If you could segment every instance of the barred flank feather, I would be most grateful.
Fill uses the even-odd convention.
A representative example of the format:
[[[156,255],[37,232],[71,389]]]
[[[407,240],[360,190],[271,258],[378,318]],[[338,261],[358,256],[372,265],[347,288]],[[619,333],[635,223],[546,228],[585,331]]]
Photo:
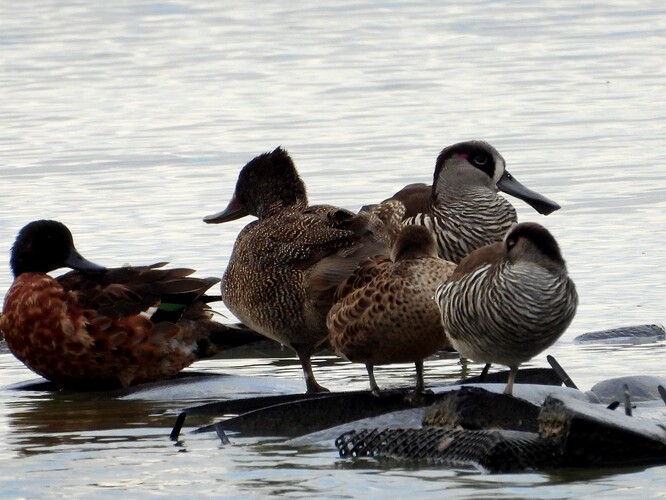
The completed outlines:
[[[445,204],[438,204],[433,206],[430,214],[419,214],[405,220],[405,224],[412,224],[425,226],[434,234],[440,258],[457,263],[474,250],[488,244],[500,241],[506,233],[517,221],[515,209],[508,201],[489,190],[479,190],[476,195],[468,197]]]

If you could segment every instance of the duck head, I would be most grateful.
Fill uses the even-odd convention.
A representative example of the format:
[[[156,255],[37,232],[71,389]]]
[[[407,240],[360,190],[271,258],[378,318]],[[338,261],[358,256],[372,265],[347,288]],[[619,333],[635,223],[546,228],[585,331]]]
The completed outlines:
[[[273,151],[265,153],[256,157],[244,166],[239,175],[233,195],[228,205],[223,211],[207,216],[202,220],[207,223],[222,223],[238,219],[247,215],[263,218],[285,207],[299,205],[305,208],[307,204],[307,198],[305,186],[297,171],[293,162],[286,150],[279,147]]]
[[[102,271],[106,269],[85,259],[75,248],[71,232],[65,225],[57,221],[49,220],[37,220],[29,223],[21,229],[11,251],[10,266],[15,277],[27,272],[34,272],[45,273],[63,267],[68,267],[80,271]]]
[[[514,264],[524,260],[536,263],[549,269],[555,270],[560,269],[565,267],[565,262],[562,256],[558,243],[549,231],[544,227],[539,224],[530,222],[520,223],[507,232],[503,243],[507,255],[510,261]]]
[[[483,141],[473,140],[459,143],[449,146],[442,150],[437,159],[433,183],[433,198],[439,191],[452,190],[463,193],[465,189],[484,187],[496,192],[498,190],[511,195],[526,202],[541,214],[547,215],[560,208],[560,205],[544,196],[529,189],[516,180],[506,169],[505,160],[494,147]]]
[[[402,260],[430,257],[435,258],[438,256],[436,243],[431,232],[427,227],[419,225],[406,225],[403,226],[394,243],[391,250],[391,260],[395,262]]]

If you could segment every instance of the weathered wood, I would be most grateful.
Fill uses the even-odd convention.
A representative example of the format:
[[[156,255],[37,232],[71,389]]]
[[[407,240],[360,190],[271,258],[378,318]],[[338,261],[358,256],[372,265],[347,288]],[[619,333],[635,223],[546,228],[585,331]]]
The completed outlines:
[[[356,420],[377,416],[385,413],[430,405],[440,398],[442,394],[427,394],[415,397],[408,388],[383,391],[379,398],[368,391],[284,395],[223,401],[185,409],[182,413],[191,414],[225,415],[234,414],[239,415],[221,422],[224,429],[255,435],[265,435],[298,436]],[[559,379],[551,369],[536,368],[525,370],[523,382],[538,380],[560,385]],[[177,437],[186,417],[181,417],[171,433],[172,440]],[[493,380],[504,381],[508,380],[508,370],[493,374]],[[195,432],[215,432],[215,424],[199,428]]]
[[[539,433],[542,438],[559,440],[563,463],[569,466],[590,466],[666,463],[666,427],[645,419],[627,416],[620,412],[609,410],[602,406],[588,404],[566,396],[552,395],[547,398],[543,405],[539,420]]]
[[[282,394],[276,395],[224,400],[187,408],[182,412],[193,415],[213,415],[217,416],[230,415],[237,415],[280,404],[304,400],[312,400],[330,397],[334,394],[342,394],[340,393],[298,393],[294,394]]]
[[[414,395],[405,391],[383,392],[381,396],[375,396],[369,391],[338,393],[298,399],[256,409],[211,425],[198,428],[193,432],[214,432],[220,427],[226,431],[238,431],[246,435],[277,436],[291,437],[307,434],[356,420],[378,416],[387,413],[430,405],[441,396],[433,394]]]
[[[548,385],[559,386],[563,383],[560,378],[552,368],[525,368],[518,371],[515,383],[524,384]],[[463,384],[488,383],[502,383],[506,384],[508,381],[509,373],[508,369],[497,372],[489,372],[481,381],[479,376],[469,377],[456,383]]]
[[[470,430],[495,429],[503,429],[532,432],[536,433],[538,429],[537,419],[540,411],[540,407],[529,402],[512,396],[490,392],[476,387],[464,387],[459,390],[443,394],[440,400],[425,410],[423,418],[423,425],[450,428],[460,428]]]

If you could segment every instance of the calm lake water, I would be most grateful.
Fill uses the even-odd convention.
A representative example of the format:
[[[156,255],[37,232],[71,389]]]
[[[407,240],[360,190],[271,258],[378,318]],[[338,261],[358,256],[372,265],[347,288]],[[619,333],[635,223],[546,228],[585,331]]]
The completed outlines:
[[[306,8],[291,2],[145,2],[125,0],[101,2],[35,0],[21,3],[0,2],[0,177],[4,186],[0,216],[0,248],[5,262],[17,230],[32,219],[60,219],[72,229],[79,250],[91,260],[109,266],[167,261],[218,277],[224,272],[236,234],[250,219],[217,226],[204,225],[202,217],[226,207],[240,167],[256,155],[282,144],[293,155],[314,202],[356,208],[385,198],[407,183],[430,180],[438,152],[446,145],[470,138],[487,139],[504,155],[511,173],[526,185],[559,202],[563,208],[546,219],[515,199],[520,219],[543,222],[558,239],[582,300],[573,326],[550,351],[583,389],[607,377],[637,373],[666,376],[664,343],[583,347],[571,341],[579,333],[611,327],[664,322],[666,241],[666,65],[666,6],[661,0],[619,1],[317,2]],[[17,391],[11,387],[36,377],[8,353],[0,353],[0,427],[4,445],[0,451],[0,497],[203,496],[387,497],[393,496],[522,497],[658,496],[666,490],[666,467],[496,475],[430,466],[415,467],[339,459],[332,442],[304,448],[284,445],[282,440],[231,437],[232,445],[223,447],[213,434],[188,435],[176,446],[167,437],[176,413],[184,407],[226,397],[302,391],[300,366],[289,354],[249,352],[244,356],[197,363],[196,370],[229,374],[228,381],[183,392],[156,392],[112,401],[85,395]],[[367,388],[364,367],[321,356],[314,367],[319,381],[334,390]],[[462,368],[455,357],[426,362],[426,383],[434,384],[459,377]],[[401,365],[377,369],[379,385],[411,385],[413,368]],[[3,296],[12,281],[7,264],[0,265],[0,292]],[[529,366],[546,366],[545,353]]]

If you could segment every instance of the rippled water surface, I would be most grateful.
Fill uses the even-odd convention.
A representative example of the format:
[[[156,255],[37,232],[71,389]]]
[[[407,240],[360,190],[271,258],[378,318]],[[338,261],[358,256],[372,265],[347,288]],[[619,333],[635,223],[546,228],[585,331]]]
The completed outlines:
[[[316,2],[306,8],[294,2],[84,2],[35,0],[19,4],[0,1],[0,177],[4,186],[0,214],[0,247],[5,258],[19,228],[34,218],[55,218],[70,225],[81,253],[108,266],[164,260],[198,269],[202,275],[222,275],[236,235],[248,219],[211,227],[200,222],[203,216],[226,207],[240,167],[255,155],[281,145],[291,152],[307,185],[311,200],[352,208],[383,199],[407,183],[430,180],[436,155],[445,145],[469,138],[488,139],[503,155],[512,174],[524,184],[558,201],[564,207],[546,219],[515,199],[520,219],[541,221],[557,236],[582,300],[577,317],[566,335],[550,350],[582,388],[611,376],[644,373],[665,376],[663,344],[582,347],[571,341],[578,333],[610,327],[664,321],[666,240],[666,94],[666,8],[662,2],[510,1],[428,2]],[[121,399],[15,390],[11,387],[36,377],[4,350],[0,355],[0,424],[4,445],[0,453],[0,495],[14,497],[131,495],[224,496],[288,494],[294,496],[363,497],[450,495],[508,497],[655,496],[666,490],[665,467],[495,475],[430,466],[412,467],[339,459],[332,443],[302,448],[284,445],[280,439],[233,438],[227,447],[209,434],[191,435],[175,446],[167,436],[178,409],[228,395],[232,397],[303,390],[299,365],[287,352],[257,352],[196,364],[198,370],[229,374],[227,381],[197,392],[156,393]],[[363,368],[326,356],[316,359],[318,380],[333,389],[363,389],[367,384]],[[458,359],[444,358],[426,363],[428,384],[461,376]],[[377,369],[379,384],[411,385],[412,368],[400,366]],[[0,293],[7,291],[12,279],[6,264],[0,267]],[[543,355],[529,365],[546,366]]]

